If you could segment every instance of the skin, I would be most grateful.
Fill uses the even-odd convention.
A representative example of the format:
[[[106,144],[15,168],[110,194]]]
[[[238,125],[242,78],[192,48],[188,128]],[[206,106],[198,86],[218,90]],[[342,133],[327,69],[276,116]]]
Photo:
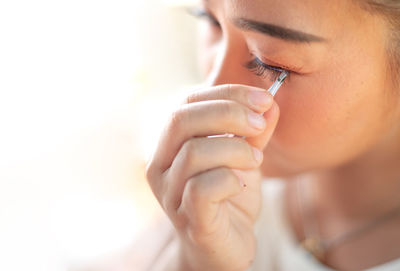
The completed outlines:
[[[207,20],[201,24],[200,60],[209,85],[189,96],[183,105],[173,115],[160,139],[160,143],[147,169],[147,178],[157,198],[177,229],[180,247],[170,264],[171,270],[245,270],[253,260],[255,243],[252,229],[260,207],[260,175],[287,179],[286,206],[289,219],[299,240],[303,237],[293,180],[302,174],[307,181],[305,189],[310,190],[309,205],[320,227],[322,237],[329,238],[357,227],[400,205],[397,192],[400,188],[400,121],[398,89],[391,80],[387,51],[389,28],[385,20],[379,16],[367,12],[348,0],[328,2],[321,0],[252,0],[251,6],[245,0],[208,0],[202,4],[219,26]],[[400,256],[398,248],[400,219],[394,219],[381,230],[376,230],[329,253],[325,265],[344,270],[357,270],[385,262]],[[289,41],[238,28],[232,21],[236,18],[246,18],[308,33],[320,37],[322,41],[305,43]],[[290,68],[292,74],[273,99],[264,89],[272,84],[270,76],[259,77],[242,65],[255,56],[271,65]],[[252,128],[249,116],[250,112],[264,113],[264,120],[259,128]],[[230,133],[247,138],[207,138],[208,135]],[[262,151],[262,161],[257,159],[253,147]]]

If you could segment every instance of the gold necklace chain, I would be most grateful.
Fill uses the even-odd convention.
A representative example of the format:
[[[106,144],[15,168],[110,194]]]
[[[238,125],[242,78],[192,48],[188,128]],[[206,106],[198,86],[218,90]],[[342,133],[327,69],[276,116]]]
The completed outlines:
[[[304,231],[305,239],[300,243],[304,248],[322,262],[326,261],[326,255],[328,251],[344,243],[354,239],[371,230],[400,215],[400,206],[397,207],[388,212],[357,228],[344,233],[339,234],[332,238],[327,240],[323,240],[320,236],[319,231],[316,226],[315,216],[309,217],[306,219],[305,211],[306,207],[305,204],[304,185],[302,185],[301,180],[297,180],[297,188],[299,205],[301,210],[301,215]],[[307,225],[304,220],[310,221],[310,218],[313,223],[313,226]]]

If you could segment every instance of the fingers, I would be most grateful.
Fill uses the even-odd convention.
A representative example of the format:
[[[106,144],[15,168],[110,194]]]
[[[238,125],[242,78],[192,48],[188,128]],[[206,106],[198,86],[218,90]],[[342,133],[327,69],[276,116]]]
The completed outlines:
[[[252,221],[256,221],[260,210],[261,204],[261,189],[262,175],[259,170],[238,170],[234,169],[232,170],[238,177],[238,178],[243,180],[245,188],[245,190],[238,194],[230,198],[229,197],[229,202],[235,206],[239,210],[247,215]]]
[[[263,156],[262,152],[248,144],[243,138],[194,138],[187,141],[180,150],[175,158],[171,167],[165,174],[165,178],[172,189],[166,190],[163,196],[167,198],[167,202],[173,205],[170,209],[175,209],[179,206],[186,181],[192,177],[208,170],[221,167],[225,167],[239,169],[255,169],[260,166]]]
[[[175,111],[162,135],[157,148],[146,171],[148,181],[154,193],[174,223],[178,223],[178,212],[189,212],[186,216],[194,216],[195,221],[199,221],[200,225],[212,225],[211,220],[218,212],[217,202],[232,197],[231,201],[241,213],[249,212],[247,217],[255,217],[257,201],[254,201],[254,208],[248,206],[248,201],[243,200],[246,196],[240,193],[240,171],[235,172],[230,169],[240,169],[247,172],[257,168],[262,162],[262,153],[256,149],[262,150],[271,138],[279,117],[279,109],[272,96],[262,89],[238,85],[226,85],[212,88],[197,94],[193,94],[186,99],[187,104]],[[246,138],[208,138],[207,136],[227,133],[234,134]],[[246,188],[247,194],[252,193],[255,200],[260,189],[255,185],[249,183],[250,187]],[[187,210],[192,210],[200,214],[192,213]],[[200,204],[205,204],[204,209]],[[247,181],[247,177],[241,178]]]
[[[220,137],[218,138],[193,138],[187,141],[180,150],[172,164],[170,171],[171,174],[174,179],[180,178],[187,179],[204,171],[210,169],[225,166],[230,168],[243,169],[253,169],[258,167],[262,161],[262,152],[248,144],[243,138],[234,138]]]
[[[274,101],[271,107],[268,111],[264,113],[264,117],[266,124],[266,128],[262,133],[257,135],[257,136],[252,137],[248,137],[246,140],[253,146],[261,150],[265,148],[273,134],[278,123],[280,112],[279,107],[276,103]]]
[[[162,136],[156,152],[154,162],[158,167],[164,171],[169,168],[178,151],[185,141],[191,138],[196,137],[228,133],[248,137],[253,137],[262,133],[266,126],[265,119],[259,114],[236,102],[225,100],[214,100],[195,103],[184,106],[175,112]]]
[[[267,125],[266,130],[261,134],[254,137],[249,137],[248,142],[259,149],[263,150],[271,137],[279,119],[279,107],[274,101],[273,96],[269,93],[265,89],[236,84],[227,84],[213,87],[205,91],[193,93],[186,98],[186,103],[193,103],[207,100],[218,99],[222,99],[233,100],[248,107],[256,112],[262,113],[266,112],[264,115]]]
[[[223,200],[238,194],[244,189],[241,185],[238,177],[229,168],[220,168],[208,171],[193,177],[189,179],[185,188],[182,199],[182,202],[177,211],[178,214],[182,214],[189,219],[192,229],[196,231],[202,231],[203,233],[212,232],[222,225],[215,225],[215,222],[219,221],[225,221],[228,219],[216,219],[217,215],[223,216],[224,214],[218,212],[220,207],[221,207],[219,203]]]
[[[264,89],[244,85],[232,84],[226,84],[212,87],[205,91],[199,92],[195,92],[191,94],[186,98],[185,103],[192,103],[204,101],[209,100],[230,100],[235,101],[255,111],[255,112],[262,113],[269,109],[273,101],[273,96]]]

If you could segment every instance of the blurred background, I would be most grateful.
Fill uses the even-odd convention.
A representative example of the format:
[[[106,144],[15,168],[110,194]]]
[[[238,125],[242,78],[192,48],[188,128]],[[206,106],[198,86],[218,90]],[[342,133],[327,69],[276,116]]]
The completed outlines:
[[[162,213],[144,178],[145,163],[154,148],[165,118],[188,87],[200,82],[196,67],[195,44],[195,21],[184,9],[188,1],[156,0],[55,0],[6,0],[0,2],[0,270],[61,271],[78,269],[87,264],[110,258],[130,248],[139,235]],[[122,266],[112,270],[125,270]]]

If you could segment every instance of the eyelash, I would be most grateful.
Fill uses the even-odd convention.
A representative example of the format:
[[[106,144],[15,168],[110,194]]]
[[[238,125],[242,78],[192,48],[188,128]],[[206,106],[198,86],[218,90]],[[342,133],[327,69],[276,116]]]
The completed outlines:
[[[260,77],[265,78],[269,75],[269,79],[272,81],[278,80],[277,79],[283,71],[289,71],[285,69],[276,66],[272,66],[264,63],[258,58],[256,57],[244,65],[248,69],[256,75]],[[190,8],[186,10],[193,16],[200,19],[204,19],[208,21],[211,25],[215,27],[220,28],[220,24],[213,15],[203,8]]]
[[[291,73],[287,70],[279,67],[273,66],[263,63],[259,58],[255,57],[255,58],[244,65],[244,67],[245,67],[251,71],[256,75],[260,77],[265,78],[268,76],[271,81],[273,81],[277,80],[281,73],[285,71],[289,72],[289,74]]]

